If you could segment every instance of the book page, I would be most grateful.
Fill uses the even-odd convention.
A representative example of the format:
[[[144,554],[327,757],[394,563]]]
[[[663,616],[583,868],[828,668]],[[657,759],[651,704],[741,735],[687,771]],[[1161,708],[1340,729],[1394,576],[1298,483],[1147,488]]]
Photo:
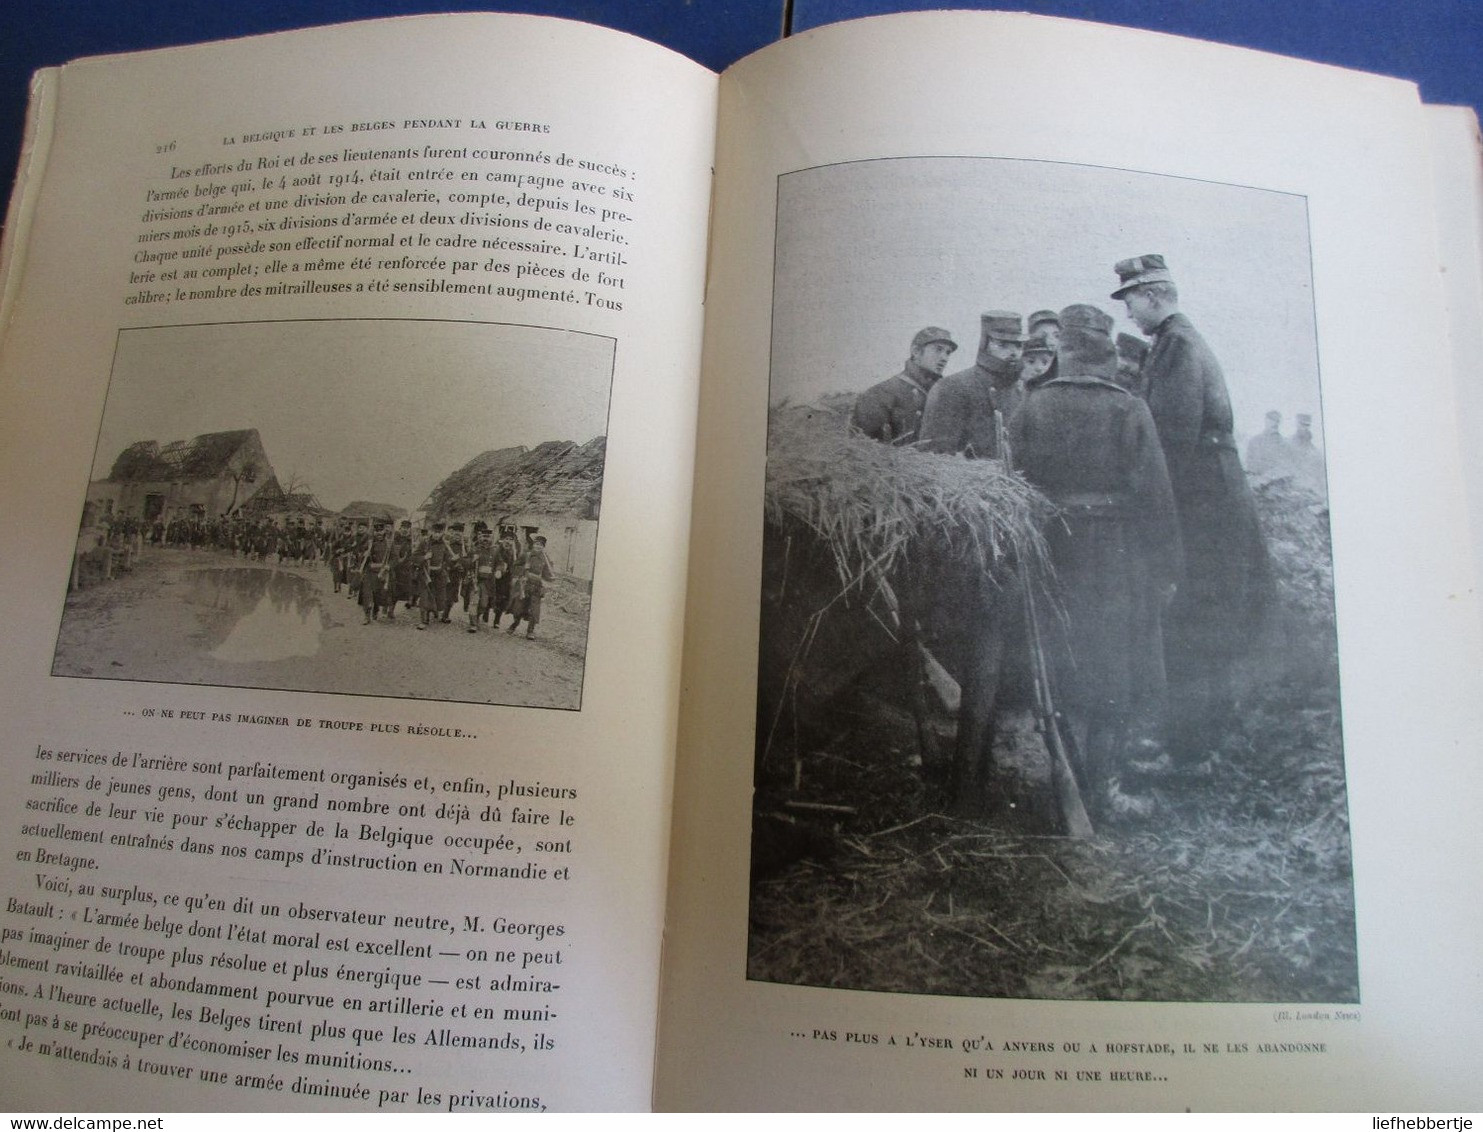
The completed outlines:
[[[646,1107],[651,1083],[716,88],[713,74],[652,44],[583,25],[527,17],[447,17],[363,24],[68,65],[50,79],[28,183],[0,369],[5,398],[0,487],[12,535],[0,576],[9,622],[1,679],[6,727],[0,845],[6,901],[0,955],[6,1100],[17,1109],[476,1111]]]
[[[710,272],[658,1100],[669,1108],[1312,1109],[1476,1107],[1478,908],[1455,895],[1477,872],[1477,612],[1448,355],[1407,366],[1401,342],[1444,342],[1424,115],[1410,85],[1210,45],[1025,16],[951,13],[880,18],[810,32],[743,61],[723,76],[714,245]]]
[[[1465,107],[1426,107],[1436,183],[1440,262],[1456,391],[1459,432],[1464,437],[1476,437],[1483,428],[1483,388],[1475,377],[1483,360],[1483,166],[1476,113]],[[1463,456],[1474,563],[1483,563],[1483,460],[1475,445],[1464,445]]]

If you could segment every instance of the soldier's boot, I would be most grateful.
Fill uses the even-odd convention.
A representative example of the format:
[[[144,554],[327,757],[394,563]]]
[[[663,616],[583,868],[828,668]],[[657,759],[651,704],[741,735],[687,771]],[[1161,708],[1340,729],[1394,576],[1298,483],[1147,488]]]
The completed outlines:
[[[526,634],[526,640],[534,640],[536,636],[535,629],[535,624],[533,623],[528,626]]]

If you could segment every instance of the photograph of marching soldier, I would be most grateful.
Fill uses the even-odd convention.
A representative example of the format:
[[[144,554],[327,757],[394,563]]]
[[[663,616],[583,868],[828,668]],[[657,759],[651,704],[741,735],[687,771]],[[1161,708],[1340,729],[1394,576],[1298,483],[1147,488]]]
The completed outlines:
[[[1113,169],[1008,160],[911,158],[809,168],[779,178],[761,579],[748,978],[794,984],[988,997],[1267,1002],[1354,1002],[1359,995],[1328,513],[1316,430],[1321,393],[1305,199],[1286,193]],[[1242,465],[1273,404],[1300,408],[1308,426],[1258,468]],[[977,326],[973,363],[934,380],[923,348]],[[901,341],[915,333],[905,372],[882,383]]]
[[[120,331],[53,660],[53,675],[342,693],[577,710],[581,707],[615,343],[608,338],[536,327],[440,321],[324,320],[143,328]]]

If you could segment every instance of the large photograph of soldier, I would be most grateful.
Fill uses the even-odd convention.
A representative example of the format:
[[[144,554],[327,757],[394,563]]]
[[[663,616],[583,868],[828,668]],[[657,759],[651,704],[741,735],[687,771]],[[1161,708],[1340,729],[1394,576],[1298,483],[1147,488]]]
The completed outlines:
[[[1320,395],[1305,199],[1290,194],[1105,168],[1007,160],[925,158],[843,164],[787,174],[779,183],[759,662],[748,975],[755,980],[857,989],[1019,998],[1351,1003],[1359,999]]]
[[[320,320],[147,328],[121,331],[81,514],[53,665],[54,675],[280,689],[569,709],[580,708],[603,479],[614,343],[608,338],[530,326],[418,320]]]

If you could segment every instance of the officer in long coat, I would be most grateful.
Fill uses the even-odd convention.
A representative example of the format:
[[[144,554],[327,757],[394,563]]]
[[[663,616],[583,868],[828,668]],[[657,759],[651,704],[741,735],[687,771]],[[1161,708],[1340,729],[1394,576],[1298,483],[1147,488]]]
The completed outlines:
[[[1149,408],[1117,383],[1117,353],[1111,338],[1112,318],[1092,305],[1077,304],[1060,311],[1059,374],[1032,390],[1007,430],[1013,464],[1057,505],[1061,514],[1045,530],[1063,617],[1036,603],[1057,703],[1074,734],[1092,809],[1107,814],[1148,809],[1148,801],[1123,792],[1118,782],[1128,753],[1129,726],[1147,702],[1161,700],[1164,680],[1160,616],[1162,600],[1172,593],[1181,571],[1180,537],[1169,476]]]
[[[1233,708],[1233,666],[1257,636],[1270,602],[1272,577],[1266,545],[1234,439],[1231,405],[1222,369],[1202,336],[1179,308],[1178,292],[1162,255],[1145,255],[1118,262],[1115,268],[1121,284],[1111,297],[1124,301],[1130,317],[1153,342],[1141,376],[1173,487],[1186,568],[1165,625],[1165,655],[1169,678],[1172,754],[1187,761],[1201,761]]]
[[[928,395],[940,377],[957,345],[949,331],[939,327],[930,326],[922,329],[912,339],[909,357],[901,372],[865,390],[857,399],[851,417],[851,425],[865,436],[890,444],[906,446],[917,440]]]
[[[942,378],[928,395],[922,421],[919,440],[922,447],[935,452],[958,453],[977,458],[995,458],[999,456],[994,420],[996,410],[1008,421],[1025,397],[1020,375],[1024,340],[1021,315],[1006,311],[989,311],[981,316],[981,342],[974,366]]]

